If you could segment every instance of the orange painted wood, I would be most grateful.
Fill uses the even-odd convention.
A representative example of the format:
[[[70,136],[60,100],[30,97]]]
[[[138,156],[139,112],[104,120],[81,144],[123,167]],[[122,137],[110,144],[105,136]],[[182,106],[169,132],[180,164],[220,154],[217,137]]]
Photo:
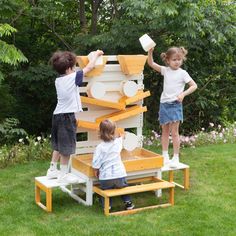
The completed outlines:
[[[143,55],[118,55],[117,58],[121,67],[121,69],[123,73],[128,75],[139,74],[144,70],[144,66],[146,62],[147,58],[147,56]]]
[[[101,74],[102,74],[103,71],[106,63],[107,61],[107,57],[103,56],[103,65],[96,66],[96,67],[84,76],[89,77],[97,76]],[[77,63],[78,63],[80,68],[83,69],[89,62],[88,57],[86,56],[77,56]]]
[[[98,99],[97,99],[83,96],[79,97],[81,98],[81,102],[86,104],[90,104],[98,106],[107,107],[116,109],[121,110],[125,110],[125,103],[120,103],[120,102],[118,103],[106,101]]]
[[[143,92],[142,90],[139,90],[137,94],[134,96],[129,98],[125,96],[120,99],[119,102],[123,103],[121,102],[123,102],[127,105],[128,105],[141,100],[151,95],[150,92],[150,91]]]
[[[127,172],[137,171],[141,170],[156,169],[161,168],[163,165],[163,157],[160,155],[145,149],[141,148],[137,148],[133,151],[129,152],[123,149],[121,153],[121,158],[123,162]],[[72,167],[83,173],[87,176],[90,177],[94,177],[94,174],[92,166],[92,162],[93,154],[85,154],[81,155],[75,155],[72,159]]]
[[[100,122],[105,119],[111,119],[113,121],[117,121],[131,117],[136,115],[147,111],[147,107],[137,106],[133,106],[129,108],[128,108],[123,111],[116,112],[100,117],[96,119],[96,122]]]

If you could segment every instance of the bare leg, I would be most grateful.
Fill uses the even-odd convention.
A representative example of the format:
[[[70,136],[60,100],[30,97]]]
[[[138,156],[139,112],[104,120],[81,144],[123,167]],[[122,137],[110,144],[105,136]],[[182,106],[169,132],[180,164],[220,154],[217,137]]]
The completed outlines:
[[[170,124],[164,124],[166,125],[162,125],[162,136],[161,140],[162,144],[162,151],[168,151],[169,145],[169,140],[170,128]]]
[[[70,156],[65,156],[61,154],[60,157],[61,155],[60,164],[63,165],[68,165],[69,160]]]
[[[171,133],[173,142],[173,146],[174,154],[179,154],[180,145],[179,130],[179,126],[180,122],[178,121],[179,122],[175,122],[171,123]]]
[[[54,162],[58,162],[58,161],[60,157],[60,155],[58,151],[54,150],[52,154],[52,160],[50,161]]]

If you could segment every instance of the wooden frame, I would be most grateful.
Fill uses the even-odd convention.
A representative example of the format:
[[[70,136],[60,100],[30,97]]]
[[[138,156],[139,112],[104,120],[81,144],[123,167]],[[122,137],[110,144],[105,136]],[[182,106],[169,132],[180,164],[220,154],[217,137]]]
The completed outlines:
[[[104,198],[104,213],[106,216],[113,215],[123,215],[132,214],[140,211],[157,208],[164,207],[166,207],[174,205],[174,189],[175,185],[166,181],[160,179],[155,177],[145,177],[147,178],[134,179],[128,182],[131,183],[140,183],[141,181],[141,184],[132,186],[124,187],[126,188],[117,189],[103,190],[96,186],[93,187],[93,191]],[[138,193],[157,190],[161,190],[159,189],[169,189],[169,199],[168,203],[161,204],[150,206],[132,209],[132,210],[119,211],[110,213],[109,206],[110,201],[110,197],[120,196],[122,195]],[[142,183],[145,181],[153,181],[150,183]]]
[[[183,189],[188,190],[190,187],[190,169],[188,165],[181,163],[180,162],[176,168],[172,168],[168,167],[168,165],[163,167],[161,170],[163,172],[169,171],[169,182],[170,182]],[[174,172],[178,170],[181,170],[183,173],[183,184],[181,184],[174,182]]]

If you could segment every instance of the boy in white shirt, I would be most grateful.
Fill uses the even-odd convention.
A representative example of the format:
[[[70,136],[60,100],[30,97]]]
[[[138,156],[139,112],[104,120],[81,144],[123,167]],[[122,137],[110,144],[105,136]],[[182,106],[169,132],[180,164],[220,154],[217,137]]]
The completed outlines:
[[[55,84],[57,95],[57,105],[53,113],[52,122],[52,144],[53,150],[51,162],[50,167],[47,172],[47,178],[58,178],[58,181],[62,182],[66,182],[68,177],[68,164],[70,155],[75,153],[76,141],[76,131],[77,127],[76,122],[75,113],[82,111],[81,102],[79,92],[79,87],[83,81],[83,76],[94,68],[95,64],[97,58],[103,54],[103,51],[97,50],[94,54],[93,58],[87,65],[84,69],[76,72],[75,70],[76,60],[76,56],[74,53],[67,51],[59,51],[54,53],[51,58],[50,62],[53,68],[58,72],[60,76],[55,80]],[[60,172],[57,168],[57,163],[60,158]]]
[[[95,172],[95,176],[99,178],[100,185],[103,190],[109,189],[122,188],[128,186],[127,182],[125,177],[127,176],[125,168],[123,163],[121,159],[120,153],[122,149],[123,138],[121,137],[115,138],[115,131],[116,127],[115,123],[109,120],[105,120],[100,123],[100,137],[102,141],[96,148],[95,153],[94,151],[92,166]],[[129,195],[123,195],[121,197],[125,205],[125,210],[129,210],[134,208],[134,206]],[[110,199],[110,208],[112,203]],[[102,205],[104,199],[102,197]]]

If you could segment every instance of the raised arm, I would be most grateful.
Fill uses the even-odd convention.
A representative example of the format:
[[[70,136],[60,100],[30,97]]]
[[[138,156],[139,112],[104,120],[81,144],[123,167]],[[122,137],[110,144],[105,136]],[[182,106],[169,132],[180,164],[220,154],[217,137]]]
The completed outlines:
[[[83,71],[84,75],[91,71],[95,66],[95,63],[98,57],[104,54],[102,50],[97,50],[94,55],[94,56],[91,61],[88,61],[90,62],[86,65],[87,66],[83,68]]]
[[[153,57],[153,52],[154,48],[153,48],[149,50],[148,53],[148,65],[152,68],[160,73],[161,71],[161,66],[158,64],[154,62]]]
[[[177,100],[180,102],[182,102],[185,96],[186,96],[192,93],[197,89],[197,85],[194,80],[191,80],[188,84],[189,88],[184,91],[179,95],[177,96]]]

